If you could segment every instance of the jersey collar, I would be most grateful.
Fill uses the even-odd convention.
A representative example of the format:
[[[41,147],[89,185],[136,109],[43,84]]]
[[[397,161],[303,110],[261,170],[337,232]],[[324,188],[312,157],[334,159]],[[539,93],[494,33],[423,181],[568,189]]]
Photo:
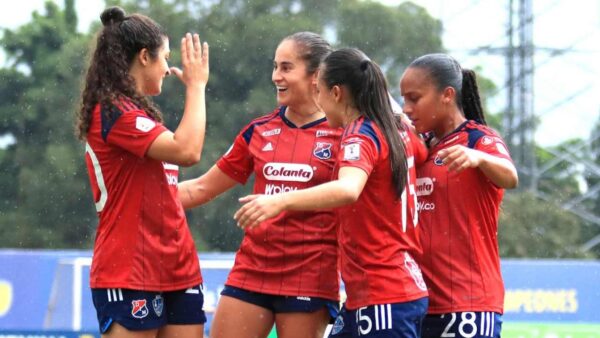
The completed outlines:
[[[322,123],[322,122],[327,121],[325,117],[319,119],[308,123],[299,127],[297,126],[285,116],[285,113],[287,106],[281,106],[279,110],[279,115],[285,124],[291,128],[294,128],[307,129]]]

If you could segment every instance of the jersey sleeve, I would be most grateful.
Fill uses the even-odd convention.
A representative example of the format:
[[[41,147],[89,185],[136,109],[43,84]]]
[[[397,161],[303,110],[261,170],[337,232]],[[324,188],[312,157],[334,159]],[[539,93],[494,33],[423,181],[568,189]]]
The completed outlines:
[[[247,142],[243,132],[238,135],[230,148],[216,163],[217,167],[223,171],[227,175],[236,181],[244,185],[253,171],[254,163],[253,158],[249,150],[249,145]]]
[[[373,140],[368,136],[361,134],[353,134],[343,137],[341,145],[341,150],[338,156],[339,162],[339,167],[355,167],[361,169],[370,175],[379,158],[379,149]]]
[[[411,128],[405,124],[405,132],[403,133],[405,141],[405,145],[409,145],[411,147],[412,153],[414,157],[415,163],[418,166],[422,164],[427,160],[428,154],[428,150],[423,139]]]
[[[122,113],[114,122],[110,127],[109,131],[106,131],[106,143],[117,146],[141,158],[145,156],[147,151],[156,138],[162,133],[168,130],[160,123],[153,120],[145,113],[141,110],[134,110]],[[102,127],[105,129],[106,125]]]
[[[479,139],[475,145],[475,149],[489,154],[496,157],[508,159],[512,162],[512,158],[504,141],[500,136],[490,133],[483,136]]]

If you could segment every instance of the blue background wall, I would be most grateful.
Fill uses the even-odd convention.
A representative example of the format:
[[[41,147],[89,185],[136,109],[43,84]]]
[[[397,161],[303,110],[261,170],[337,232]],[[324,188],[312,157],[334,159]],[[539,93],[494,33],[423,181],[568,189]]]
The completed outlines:
[[[91,259],[91,251],[34,251],[0,250],[0,336],[12,332],[57,330],[55,337],[70,337],[68,332],[80,328],[82,332],[97,333],[97,324],[89,290],[89,265],[83,265],[78,275],[74,276],[74,260],[78,258]],[[600,324],[600,316],[597,311],[600,306],[600,262],[564,260],[502,260],[502,268],[507,291],[506,296],[504,322],[518,322],[581,323]],[[233,254],[221,254],[201,253],[200,257],[205,286],[205,306],[210,320],[221,289],[233,260]],[[81,281],[81,322],[73,323],[73,282],[76,277]],[[78,337],[88,337],[79,333]]]

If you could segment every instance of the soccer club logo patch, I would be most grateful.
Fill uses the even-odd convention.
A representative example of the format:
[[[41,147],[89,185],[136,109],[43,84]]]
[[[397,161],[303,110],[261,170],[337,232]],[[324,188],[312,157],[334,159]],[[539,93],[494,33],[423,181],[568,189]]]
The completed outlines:
[[[343,330],[344,326],[344,322],[342,314],[338,315],[332,327],[331,334],[331,335],[335,335],[339,333]]]
[[[436,154],[435,158],[434,159],[434,164],[438,166],[442,166],[444,164],[442,159]]]
[[[132,303],[132,308],[131,313],[133,317],[138,318],[145,318],[148,314],[148,309],[146,305],[146,301],[145,299],[141,299],[139,300],[133,300]]]
[[[332,155],[331,149],[332,145],[331,143],[321,142],[316,142],[316,145],[314,150],[313,153],[317,158],[324,160],[330,159]]]
[[[164,302],[162,296],[160,295],[156,295],[154,299],[153,298],[152,303],[154,311],[159,318],[162,314]]]

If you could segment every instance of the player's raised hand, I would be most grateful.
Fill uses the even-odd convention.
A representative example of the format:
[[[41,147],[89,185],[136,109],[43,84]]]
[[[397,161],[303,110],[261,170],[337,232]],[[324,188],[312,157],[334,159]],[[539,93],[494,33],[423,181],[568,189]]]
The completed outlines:
[[[447,167],[449,171],[460,172],[468,168],[475,168],[479,166],[481,162],[480,152],[476,150],[466,147],[462,145],[455,145],[446,149],[440,150],[437,154],[442,161]]]
[[[239,227],[243,229],[250,228],[257,226],[262,222],[278,215],[283,209],[282,198],[278,198],[277,196],[265,195],[249,195],[239,199],[240,203],[245,203],[234,215],[234,219],[236,220]]]
[[[171,72],[177,76],[187,87],[198,85],[201,86],[205,86],[208,81],[209,75],[209,48],[207,43],[205,41],[202,45],[198,34],[187,33],[181,40],[181,57],[183,70],[175,67],[171,67]]]

